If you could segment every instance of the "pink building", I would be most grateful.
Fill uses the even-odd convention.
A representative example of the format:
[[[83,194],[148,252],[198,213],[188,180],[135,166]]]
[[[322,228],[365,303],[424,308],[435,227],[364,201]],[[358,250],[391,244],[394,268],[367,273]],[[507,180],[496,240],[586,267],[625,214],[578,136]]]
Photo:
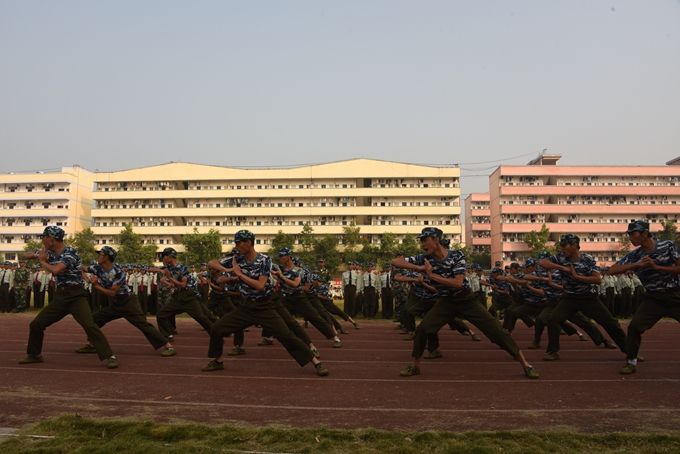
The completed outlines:
[[[470,193],[464,201],[465,231],[465,244],[469,247],[471,251],[478,254],[483,253],[490,254],[491,237],[490,222],[489,193]]]
[[[652,231],[661,230],[661,222],[669,219],[677,221],[680,213],[680,159],[670,161],[664,166],[558,166],[560,155],[544,154],[524,166],[500,166],[489,176],[490,200],[491,262],[500,260],[507,264],[512,261],[522,261],[531,256],[531,251],[523,239],[526,233],[540,230],[544,223],[551,232],[550,241],[555,243],[564,233],[573,233],[581,237],[581,250],[592,255],[602,264],[612,263],[622,255],[622,239],[630,221],[642,218],[650,220]]]

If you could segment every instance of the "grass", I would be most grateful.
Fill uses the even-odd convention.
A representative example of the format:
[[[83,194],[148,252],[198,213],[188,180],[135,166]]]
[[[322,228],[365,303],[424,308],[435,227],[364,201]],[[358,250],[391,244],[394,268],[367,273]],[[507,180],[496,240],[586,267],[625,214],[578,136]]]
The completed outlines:
[[[241,425],[205,425],[184,423],[164,424],[126,419],[88,419],[72,415],[54,418],[23,428],[16,437],[10,437],[0,443],[0,450],[3,454],[16,453],[142,453],[149,454],[157,452],[170,453],[262,452],[275,453],[429,453],[517,453],[632,452],[641,453],[680,452],[680,431],[666,432],[588,434],[561,431],[547,432],[518,431],[498,432],[409,432],[372,430],[302,429],[279,427],[257,427]],[[54,438],[35,438],[30,435],[50,436]]]

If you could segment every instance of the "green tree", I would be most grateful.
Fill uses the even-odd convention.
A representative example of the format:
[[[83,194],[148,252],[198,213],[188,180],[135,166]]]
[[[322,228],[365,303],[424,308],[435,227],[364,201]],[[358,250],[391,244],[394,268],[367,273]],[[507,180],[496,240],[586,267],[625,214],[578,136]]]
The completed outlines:
[[[420,252],[420,245],[415,235],[408,235],[408,234],[403,237],[401,244],[398,245],[395,250],[395,255],[407,256],[411,256],[416,254]]]
[[[315,241],[313,233],[313,229],[309,223],[305,223],[301,232],[298,237],[299,239],[299,244],[301,245],[303,252],[308,253],[312,252],[314,245]]]
[[[385,264],[390,262],[396,255],[396,250],[398,245],[396,235],[390,232],[384,232],[381,237],[379,251],[379,259],[375,262],[379,262],[382,267]]]
[[[288,248],[293,249],[295,239],[293,235],[285,234],[283,231],[279,230],[275,237],[272,240],[272,244],[270,249],[268,255],[272,256],[276,253],[282,248]]]
[[[341,262],[341,258],[337,248],[338,240],[335,236],[327,235],[319,239],[315,242],[314,253],[314,262],[315,266],[320,258],[325,259],[326,267],[331,275],[335,275]]]
[[[30,241],[26,242],[23,248],[23,251],[28,252],[34,252],[34,251],[42,249],[43,245],[41,241],[37,240],[28,240]]]
[[[95,236],[91,228],[88,227],[65,240],[66,244],[76,249],[80,255],[83,265],[88,264],[96,260]]]
[[[550,235],[550,231],[544,223],[539,232],[533,230],[530,232],[524,235],[523,241],[531,248],[533,256],[541,252],[547,249],[547,243],[549,239]]]
[[[191,234],[186,234],[182,236],[182,243],[185,247],[184,262],[190,265],[198,265],[202,263],[206,263],[210,260],[221,257],[222,253],[222,246],[220,232],[215,229],[211,229],[206,233],[199,233],[196,227]]]
[[[676,245],[680,247],[680,239],[678,236],[677,228],[675,220],[667,220],[662,222],[663,230],[657,233],[657,238],[660,240],[668,240],[673,241]]]
[[[471,255],[471,263],[480,265],[484,269],[491,269],[491,257],[489,253],[483,252],[473,252]]]
[[[624,254],[625,254],[631,251],[632,245],[629,235],[625,233],[620,236],[619,243],[619,251]]]
[[[156,245],[152,244],[148,245],[144,245],[141,235],[134,233],[131,224],[125,224],[123,229],[118,236],[117,243],[119,245],[118,254],[116,261],[120,263],[134,263],[150,265],[156,260]]]
[[[356,260],[365,265],[366,263],[371,262],[375,262],[379,259],[380,255],[380,248],[371,244],[365,244],[361,250],[356,253]]]
[[[352,221],[349,226],[343,226],[343,244],[346,250],[355,251],[357,245],[359,245],[361,241],[360,227],[356,226],[355,221]]]

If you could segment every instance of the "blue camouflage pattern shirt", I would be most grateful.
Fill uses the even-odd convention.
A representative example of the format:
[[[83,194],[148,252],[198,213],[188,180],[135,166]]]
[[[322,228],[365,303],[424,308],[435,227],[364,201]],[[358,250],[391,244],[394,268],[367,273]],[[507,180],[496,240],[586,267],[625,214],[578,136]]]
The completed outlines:
[[[539,306],[544,304],[545,297],[539,295],[533,292],[525,286],[519,286],[519,291],[522,301],[526,304],[533,306]],[[535,288],[545,290],[544,282],[538,281],[528,281],[529,285]],[[526,274],[522,273],[518,273],[518,275],[514,278],[522,280],[526,280]],[[536,275],[536,273],[528,273],[531,274]]]
[[[589,276],[598,271],[597,263],[593,257],[588,254],[581,253],[578,260],[572,261],[562,254],[554,255],[549,257],[550,261],[557,264],[568,267],[572,264],[577,274],[585,276]],[[565,273],[561,273],[563,289],[565,294],[574,295],[584,295],[597,293],[597,285],[582,282],[576,280],[570,275]]]
[[[294,287],[288,286],[285,282],[281,281],[280,283],[281,285],[280,290],[283,295],[288,296],[301,293],[303,284],[301,279],[298,287]],[[299,269],[292,268],[290,269],[285,269],[281,268],[282,275],[290,280],[294,280],[301,276],[301,273]]]
[[[659,265],[664,266],[674,266],[680,257],[680,254],[672,241],[668,240],[657,241],[655,250],[648,254],[640,247],[637,248],[626,255],[616,263],[623,265],[635,263],[641,260],[648,255]],[[651,292],[664,291],[680,288],[680,275],[656,270],[649,268],[642,268],[633,270],[640,280],[647,291]]]
[[[48,250],[48,263],[52,265],[62,263],[66,266],[65,270],[55,276],[56,284],[57,287],[76,285],[84,285],[84,281],[81,273],[82,268],[80,256],[74,248],[67,246],[62,252],[62,253],[58,255]]]
[[[331,295],[330,290],[330,285],[328,284],[319,284],[321,285],[316,285],[311,288],[311,292],[315,295],[320,296],[327,298],[330,298]]]
[[[240,254],[236,256],[236,260],[242,271],[245,275],[258,281],[260,276],[267,276],[267,281],[263,289],[259,291],[251,287],[243,281],[237,282],[237,288],[243,298],[248,300],[255,301],[263,300],[269,297],[273,294],[273,287],[271,278],[272,262],[270,257],[261,253],[257,253],[253,262],[247,262],[246,258]],[[232,260],[224,260],[220,262],[225,268],[232,268]]]
[[[311,275],[312,274],[310,270],[304,267],[299,267],[299,266],[295,268],[298,272],[301,278],[300,287],[300,289],[304,291],[304,286],[305,286],[310,283]]]
[[[551,286],[546,282],[535,282],[534,287],[538,288],[542,288],[545,292],[546,296],[545,297],[548,302],[552,302],[557,301],[562,293],[562,291]],[[561,274],[559,270],[551,270],[551,276],[553,284],[562,285],[562,281]],[[548,277],[548,271],[540,266],[537,266],[535,274],[540,277]]]
[[[186,265],[179,263],[174,266],[167,266],[166,268],[170,273],[173,279],[180,281],[186,278],[186,284],[185,289],[193,292],[198,295],[200,295],[198,287],[197,280],[189,271]]]
[[[513,287],[510,283],[506,281],[502,281],[498,279],[493,275],[491,275],[489,279],[490,284],[496,287],[501,290],[505,290],[511,294],[513,293]],[[498,293],[498,295],[507,296],[511,296],[504,294]]]
[[[116,285],[120,286],[116,292],[116,296],[127,296],[131,294],[131,290],[127,283],[127,275],[118,265],[114,264],[110,270],[106,270],[99,264],[88,266],[88,272],[96,276],[103,288],[110,289]]]
[[[446,257],[441,260],[421,254],[405,258],[407,262],[417,265],[423,265],[426,258],[432,266],[432,272],[445,278],[453,278],[460,275],[466,276],[466,264],[464,252],[457,250],[449,250]],[[437,289],[437,297],[444,296],[454,296],[470,290],[469,280],[465,277],[463,283],[463,287],[459,289],[447,286],[431,280],[425,275],[426,282]]]

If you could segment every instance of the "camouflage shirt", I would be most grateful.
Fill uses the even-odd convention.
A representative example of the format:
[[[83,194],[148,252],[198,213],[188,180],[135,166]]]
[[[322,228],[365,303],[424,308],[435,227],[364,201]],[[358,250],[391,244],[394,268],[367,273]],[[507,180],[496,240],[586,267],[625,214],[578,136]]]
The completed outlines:
[[[166,269],[170,272],[172,279],[180,281],[186,278],[186,284],[185,289],[193,292],[198,295],[200,295],[196,278],[190,273],[186,265],[178,263],[177,265],[173,266],[167,266]]]
[[[466,264],[464,252],[457,250],[448,250],[446,257],[440,261],[434,257],[421,254],[405,258],[407,262],[417,265],[423,265],[426,258],[432,266],[432,272],[445,278],[453,278],[459,275],[465,276],[466,272]],[[462,288],[455,288],[438,283],[429,279],[425,274],[425,281],[430,285],[437,289],[437,296],[454,296],[469,290],[470,286],[467,277],[464,278]]]
[[[641,260],[646,256],[652,258],[658,265],[665,266],[674,266],[680,258],[680,253],[677,249],[672,241],[666,240],[662,241],[657,241],[655,250],[650,253],[647,253],[639,247],[624,256],[618,263],[624,265],[635,263]],[[647,267],[633,270],[638,277],[647,291],[651,292],[662,291],[680,288],[680,275],[673,273],[669,273],[652,269],[651,267]]]
[[[546,282],[541,281],[537,281],[531,285],[537,288],[542,288],[545,292],[545,297],[548,302],[553,302],[558,300],[562,293],[562,291],[551,286]],[[562,284],[562,279],[560,270],[552,270],[550,271],[553,284],[560,285]],[[548,277],[548,271],[541,267],[537,266],[536,270],[534,274],[540,277]]]
[[[280,291],[284,296],[288,296],[301,293],[303,289],[302,287],[303,285],[301,278],[300,283],[297,287],[292,287],[287,285],[284,281],[280,280]],[[299,277],[301,277],[301,270],[293,268],[287,269],[281,268],[281,271],[284,277],[290,280],[295,280]]]
[[[303,291],[305,291],[304,287],[308,284],[310,283],[311,274],[312,274],[309,269],[303,267],[297,266],[296,269],[300,276],[301,277],[300,288]]]
[[[26,268],[17,268],[14,273],[14,287],[20,289],[24,289],[28,288],[30,283],[31,277],[31,272]]]
[[[323,297],[327,299],[331,297],[330,289],[330,285],[328,284],[319,284],[321,285],[316,285],[311,288],[311,292],[315,295]]]
[[[410,277],[416,277],[416,273],[409,270],[396,268],[393,273],[392,287],[394,296],[398,298],[406,298],[410,289],[410,283],[398,281],[397,279],[394,279],[394,276],[399,275]]]
[[[262,290],[257,290],[251,287],[243,281],[239,281],[237,289],[246,300],[256,301],[265,299],[269,297],[273,294],[273,286],[270,279],[271,275],[272,263],[270,256],[258,253],[252,262],[247,262],[246,258],[242,255],[237,255],[236,258],[238,264],[245,275],[258,281],[260,276],[267,276],[267,282]],[[222,260],[220,263],[227,268],[231,268],[232,264],[231,260]]]
[[[519,291],[520,297],[523,302],[528,305],[535,306],[539,306],[543,304],[545,297],[539,295],[533,292],[525,286],[519,286]],[[543,286],[543,282],[539,281],[529,281],[529,285],[533,287],[545,290]],[[514,278],[521,280],[526,280],[525,274],[519,272]],[[535,275],[535,273],[530,273]]]
[[[127,275],[122,268],[115,264],[114,263],[110,270],[105,270],[100,264],[88,266],[88,272],[96,276],[98,279],[101,286],[107,289],[110,289],[114,286],[119,286],[115,296],[127,296],[131,294],[131,290],[127,283]]]
[[[77,251],[74,248],[66,246],[61,254],[56,254],[48,250],[48,263],[52,265],[62,263],[67,267],[60,273],[55,276],[56,282],[56,286],[60,287],[72,285],[84,285],[84,281],[81,272],[81,260]]]
[[[561,254],[548,257],[551,262],[564,266],[573,266],[577,274],[585,276],[592,276],[598,269],[595,259],[588,254],[580,253],[579,258],[573,261]],[[597,285],[578,281],[566,273],[562,273],[562,284],[564,288],[564,293],[570,295],[584,295],[597,293]]]

